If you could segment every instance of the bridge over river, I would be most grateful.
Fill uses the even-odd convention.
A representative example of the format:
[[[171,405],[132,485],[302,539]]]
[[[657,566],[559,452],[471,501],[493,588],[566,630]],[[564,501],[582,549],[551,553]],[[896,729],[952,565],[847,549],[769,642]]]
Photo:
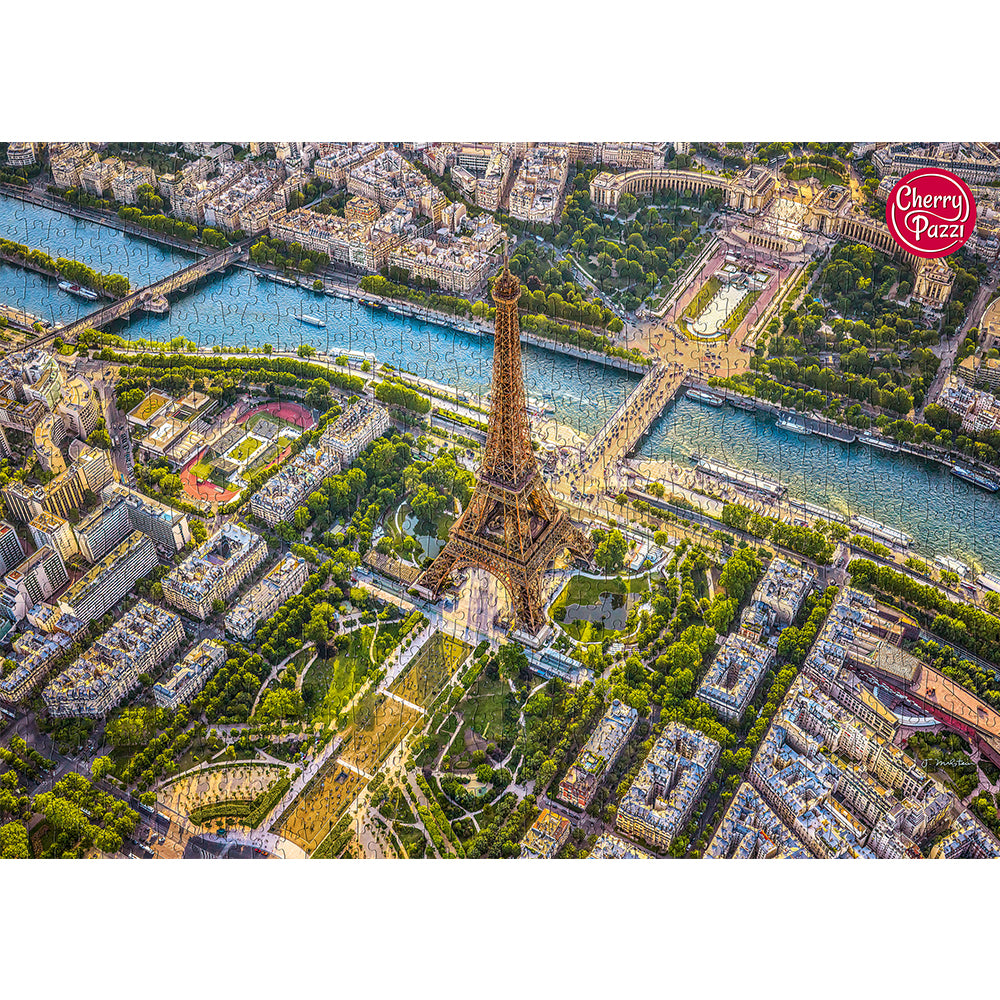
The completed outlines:
[[[252,244],[259,238],[255,235],[209,256],[203,258],[151,284],[136,290],[119,300],[102,307],[82,319],[56,329],[51,329],[26,343],[26,347],[41,347],[58,336],[66,340],[74,341],[82,331],[89,328],[98,329],[115,320],[127,316],[133,311],[183,288],[212,273],[225,269],[246,254]]]

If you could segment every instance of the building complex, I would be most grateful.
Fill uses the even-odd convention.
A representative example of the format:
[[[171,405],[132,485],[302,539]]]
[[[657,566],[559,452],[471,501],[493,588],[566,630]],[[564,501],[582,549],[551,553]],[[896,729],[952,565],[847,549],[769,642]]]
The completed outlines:
[[[320,448],[328,450],[338,458],[343,469],[347,467],[376,439],[389,430],[390,422],[388,410],[369,396],[364,396],[326,428],[321,435]]]
[[[183,627],[178,616],[141,601],[83,653],[79,659],[46,686],[42,695],[49,713],[55,717],[103,717],[139,685],[139,674],[150,672],[171,654],[184,637]]]
[[[303,558],[288,554],[226,615],[225,630],[241,641],[250,642],[258,624],[273,614],[288,599],[299,592],[309,576],[309,566]]]
[[[226,660],[226,650],[222,644],[212,639],[204,639],[196,646],[174,667],[169,677],[153,686],[153,693],[157,706],[175,710],[188,701],[202,689],[215,671]]]
[[[53,605],[42,603],[30,609],[26,617],[30,627],[19,633],[12,642],[12,656],[15,666],[0,681],[0,701],[10,704],[21,703],[37,689],[56,660],[69,654],[75,643],[83,640],[86,623]]]
[[[638,838],[657,848],[667,849],[686,823],[695,804],[708,785],[720,754],[720,744],[697,731],[675,722],[670,722],[651,750],[637,777],[622,799],[617,812],[616,825],[623,834]]]
[[[234,523],[227,523],[170,573],[163,581],[164,598],[170,604],[201,620],[205,620],[213,611],[213,601],[226,601],[266,558],[268,545],[262,537]]]
[[[559,799],[585,810],[592,800],[607,770],[612,767],[637,726],[638,714],[637,710],[615,699],[596,727],[559,785]]]
[[[522,839],[520,858],[525,859],[553,859],[568,839],[571,831],[571,824],[569,819],[549,809],[544,809]]]
[[[70,586],[62,598],[62,602],[72,614],[87,622],[102,616],[112,607],[132,593],[135,583],[146,576],[159,564],[155,548],[149,537],[135,530],[123,541],[109,552],[82,577]]]

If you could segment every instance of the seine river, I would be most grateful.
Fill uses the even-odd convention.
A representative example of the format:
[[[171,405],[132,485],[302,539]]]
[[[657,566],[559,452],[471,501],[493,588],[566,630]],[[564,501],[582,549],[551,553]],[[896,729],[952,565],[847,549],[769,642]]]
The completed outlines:
[[[1000,499],[961,481],[939,466],[917,459],[780,431],[769,418],[725,408],[716,410],[681,398],[654,427],[641,449],[643,455],[686,463],[692,451],[782,481],[793,495],[845,512],[862,513],[912,534],[915,549],[927,556],[946,553],[1000,572]],[[161,340],[183,335],[203,347],[216,344],[294,348],[303,342],[333,353],[345,350],[369,352],[400,369],[472,392],[485,392],[491,381],[493,342],[336,298],[263,280],[247,269],[236,269],[207,281],[192,294],[177,300],[165,317],[139,313],[119,334]],[[126,274],[137,287],[181,268],[191,258],[101,226],[0,196],[0,236],[84,262],[100,271]],[[590,436],[621,402],[637,381],[619,370],[523,345],[527,393],[552,404],[556,420]],[[0,264],[0,301],[52,321],[66,322],[87,313],[89,305],[58,291],[53,282]],[[305,314],[325,321],[325,329],[307,325],[295,319]]]

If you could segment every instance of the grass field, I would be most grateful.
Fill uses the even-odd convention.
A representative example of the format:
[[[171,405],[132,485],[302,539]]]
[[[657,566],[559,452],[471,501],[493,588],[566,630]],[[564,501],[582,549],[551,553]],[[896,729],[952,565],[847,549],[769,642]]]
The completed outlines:
[[[391,692],[408,701],[426,708],[434,699],[446,681],[472,650],[471,645],[437,631],[425,644],[408,666],[402,676],[396,679],[390,687]]]
[[[203,458],[191,467],[191,472],[200,479],[204,480],[210,478],[213,472],[213,468],[209,462]]]
[[[805,180],[809,178],[816,178],[823,187],[834,185],[843,185],[847,183],[844,177],[835,172],[823,166],[806,164],[794,168],[788,176],[794,180]]]
[[[420,717],[419,713],[396,699],[378,695],[374,702],[366,697],[358,707],[348,734],[349,742],[341,755],[342,760],[371,775]]]
[[[481,677],[476,683],[474,690],[470,693],[462,707],[467,724],[479,735],[488,740],[496,740],[501,731],[503,723],[504,698],[509,689],[501,679],[491,680]]]
[[[331,659],[315,661],[306,673],[302,686],[303,697],[313,722],[331,723],[358,690],[368,675],[370,664],[367,649],[362,648],[361,631],[357,630],[351,636],[350,644],[346,650],[339,652]]]
[[[261,443],[253,438],[248,437],[238,445],[230,451],[228,457],[237,462],[241,463],[246,461],[256,452],[262,447]]]
[[[498,678],[491,681],[481,676],[461,705],[462,726],[458,736],[453,740],[449,751],[450,767],[454,770],[468,770],[472,768],[472,750],[470,746],[475,735],[487,742],[498,742],[503,732],[505,694],[509,694],[509,688]]]
[[[308,853],[312,853],[329,833],[335,823],[369,780],[340,765],[331,757],[314,779],[285,811],[272,829],[273,832],[292,841]]]
[[[563,615],[566,607],[575,604],[586,608],[600,603],[604,594],[626,596],[632,594],[642,594],[648,591],[648,583],[645,575],[629,578],[610,577],[606,579],[592,579],[578,575],[571,578],[552,606],[551,611],[552,617],[566,633],[580,642],[596,641],[604,638],[606,633],[600,622],[582,620],[563,622]]]
[[[704,284],[683,313],[683,317],[695,321],[705,309],[714,296],[721,287],[721,281],[713,275]]]
[[[252,430],[263,418],[277,425],[292,427],[301,433],[301,428],[296,424],[281,417],[275,414],[266,411],[260,413],[254,414],[247,419],[244,425],[247,431]]]

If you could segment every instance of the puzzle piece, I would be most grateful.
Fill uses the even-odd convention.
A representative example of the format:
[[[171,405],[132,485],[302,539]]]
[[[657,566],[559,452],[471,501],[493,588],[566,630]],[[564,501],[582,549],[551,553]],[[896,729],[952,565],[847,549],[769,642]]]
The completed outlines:
[[[995,786],[981,766],[1000,721],[990,702],[995,655],[978,574],[998,560],[995,494],[949,468],[996,457],[970,426],[993,406],[984,390],[949,381],[971,326],[984,330],[997,276],[963,254],[946,309],[931,313],[911,295],[937,277],[878,251],[813,226],[839,187],[861,208],[858,158],[827,152],[850,186],[795,179],[807,150],[792,151],[791,170],[720,174],[757,147],[699,144],[694,153],[727,198],[751,204],[723,214],[702,173],[656,177],[660,190],[627,190],[628,174],[607,172],[615,204],[589,200],[599,163],[568,167],[560,218],[533,226],[508,247],[521,313],[521,365],[534,458],[551,499],[510,517],[492,505],[522,489],[496,462],[504,427],[487,450],[483,425],[512,373],[496,373],[494,324],[443,304],[427,286],[360,302],[355,268],[274,266],[255,256],[169,293],[169,312],[139,311],[109,326],[130,347],[187,338],[199,348],[176,372],[155,357],[150,367],[57,354],[61,380],[106,378],[131,416],[103,407],[116,469],[162,507],[160,520],[198,525],[195,539],[156,534],[165,580],[133,579],[125,604],[141,595],[183,616],[184,633],[93,729],[94,746],[60,743],[87,775],[114,768],[110,795],[151,796],[171,835],[164,857],[491,857],[790,856],[997,851],[993,833],[958,801]],[[188,253],[108,224],[0,195],[0,233],[145,288],[213,248],[211,232]],[[927,793],[933,712],[965,727],[956,774],[979,783],[961,794],[940,785],[955,840],[932,846],[918,816],[904,837],[877,803]],[[531,580],[546,630],[532,640],[498,572],[549,532],[558,510],[568,511],[594,544],[575,560],[558,545]],[[34,270],[0,262],[0,305],[31,323],[73,323],[99,308]],[[3,485],[20,466],[40,490],[46,427],[67,466],[93,432],[48,399],[43,430],[15,424]],[[413,218],[422,215],[414,151],[357,146],[323,155],[357,155],[351,187],[404,180]],[[225,658],[186,696],[186,708],[154,711],[174,664],[203,638],[226,639]],[[908,776],[905,790],[852,755],[852,778],[872,792],[861,802],[837,776],[845,758],[818,718],[835,718],[855,749],[874,739]],[[309,157],[281,143],[281,160],[240,159],[266,203]],[[385,410],[343,383],[339,358],[372,386],[389,364],[405,385]],[[454,244],[474,252],[443,214],[430,229],[401,231],[428,261]],[[456,537],[480,554],[477,566],[457,564],[431,601],[433,563]],[[176,152],[209,185],[225,174],[225,149]],[[195,612],[177,593],[230,573],[239,580]],[[522,197],[530,166],[549,155],[523,147],[509,151],[509,181]],[[454,186],[460,155],[485,182],[495,149],[443,152]],[[33,398],[21,367],[10,363],[10,413]],[[903,603],[916,624],[859,596],[850,583]],[[314,189],[310,201],[347,213],[348,189]],[[218,197],[235,205],[250,187],[240,166]],[[93,560],[77,555],[56,598],[63,599]],[[115,724],[145,725],[140,744],[120,743]],[[348,211],[397,219],[385,198]],[[863,560],[900,574],[893,591],[863,566]],[[966,354],[987,373],[989,347],[968,343]],[[65,529],[87,552],[90,519]],[[76,723],[55,723],[56,739],[77,740]],[[18,491],[5,496],[7,517],[21,518]],[[626,362],[621,347],[645,354],[651,365]],[[480,521],[476,487],[491,482]],[[465,292],[480,313],[496,301]],[[234,608],[257,618],[243,634]],[[243,528],[260,537],[244,556]],[[798,787],[806,807],[780,797]],[[271,233],[296,215],[273,215]],[[46,794],[35,776],[23,794]],[[266,250],[294,262],[293,247]],[[256,499],[237,508],[240,488]]]

